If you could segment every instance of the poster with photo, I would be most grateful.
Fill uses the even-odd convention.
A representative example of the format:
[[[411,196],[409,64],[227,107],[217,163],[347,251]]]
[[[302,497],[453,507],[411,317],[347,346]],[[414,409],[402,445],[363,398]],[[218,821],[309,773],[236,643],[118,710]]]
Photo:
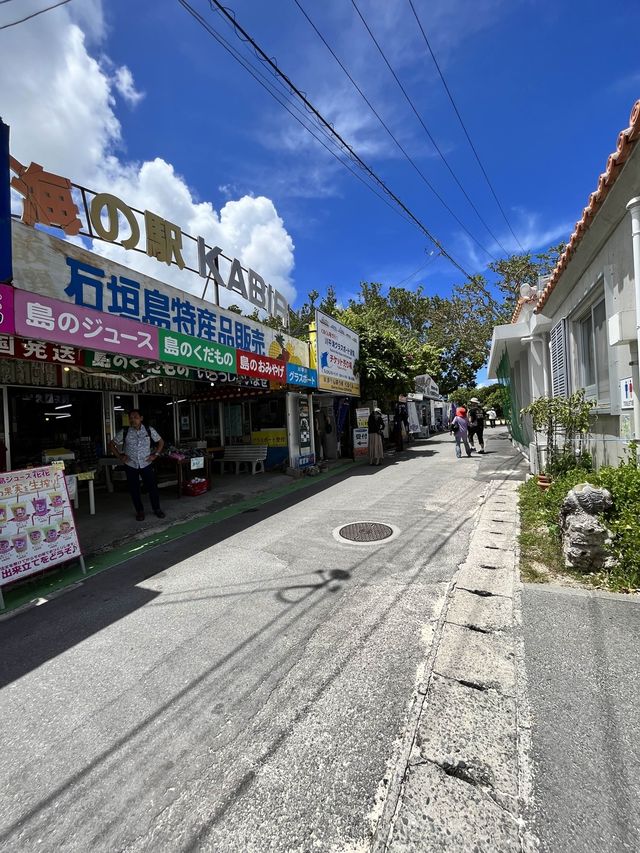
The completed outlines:
[[[81,551],[64,473],[59,465],[54,464],[35,468],[0,474],[0,586],[48,568],[81,557]]]

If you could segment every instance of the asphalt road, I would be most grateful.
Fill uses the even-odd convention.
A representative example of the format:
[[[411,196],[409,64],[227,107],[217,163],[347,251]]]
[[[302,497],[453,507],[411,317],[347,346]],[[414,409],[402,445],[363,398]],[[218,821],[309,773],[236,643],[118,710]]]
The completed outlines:
[[[501,430],[488,435],[487,456],[456,460],[451,439],[443,436],[420,444],[382,468],[364,467],[182,539],[99,576],[47,604],[0,623],[3,738],[0,753],[0,850],[18,851],[297,851],[364,850],[374,827],[388,774],[396,761],[410,703],[448,583],[467,550],[473,514],[486,482],[499,470],[505,477],[519,463]],[[339,543],[332,534],[337,526],[362,519],[395,525],[399,535],[382,545],[357,546]]]
[[[640,851],[640,599],[630,596],[526,585],[522,597],[526,666],[533,726],[532,737],[535,772],[535,800],[534,829],[540,840],[540,853],[628,853]]]

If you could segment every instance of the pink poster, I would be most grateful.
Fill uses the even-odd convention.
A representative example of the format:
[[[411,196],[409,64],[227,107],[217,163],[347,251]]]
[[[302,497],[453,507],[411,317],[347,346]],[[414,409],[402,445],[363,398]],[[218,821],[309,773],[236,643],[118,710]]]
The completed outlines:
[[[37,468],[9,472],[0,474],[0,586],[78,557],[82,554],[63,470],[51,465]]]
[[[13,334],[15,330],[14,319],[14,288],[5,284],[0,284],[0,333]]]
[[[102,351],[113,352],[155,360],[159,359],[158,331],[156,327],[92,309],[17,289],[14,296],[15,318],[15,330],[18,335]]]

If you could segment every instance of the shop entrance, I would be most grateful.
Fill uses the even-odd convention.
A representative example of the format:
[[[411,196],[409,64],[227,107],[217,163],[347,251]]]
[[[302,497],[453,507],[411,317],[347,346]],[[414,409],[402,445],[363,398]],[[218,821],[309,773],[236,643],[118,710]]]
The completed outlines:
[[[314,435],[317,461],[334,460],[340,456],[333,402],[333,397],[327,398],[319,398],[314,396],[313,406],[314,410]]]
[[[74,454],[77,467],[83,469],[95,468],[97,457],[103,453],[104,443],[102,397],[100,392],[9,387],[7,391],[9,431],[11,438],[11,465],[14,470],[43,464],[43,453],[48,450],[64,448]]]

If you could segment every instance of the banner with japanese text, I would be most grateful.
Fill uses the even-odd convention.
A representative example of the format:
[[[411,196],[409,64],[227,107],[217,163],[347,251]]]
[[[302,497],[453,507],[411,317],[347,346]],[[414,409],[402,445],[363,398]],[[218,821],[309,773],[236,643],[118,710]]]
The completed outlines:
[[[15,331],[14,316],[14,288],[6,284],[0,284],[0,333],[11,334]]]
[[[48,568],[80,557],[81,552],[63,469],[54,464],[37,468],[9,472],[0,474],[0,586]]]
[[[15,287],[104,313],[111,318],[126,318],[140,323],[146,328],[162,329],[272,358],[278,358],[309,367],[309,345],[280,330],[274,329],[201,298],[47,233],[13,221],[13,259]],[[95,342],[84,345],[99,350]],[[27,336],[35,336],[32,329]]]
[[[85,366],[116,373],[139,372],[152,376],[189,379],[193,377],[189,367],[182,365],[164,364],[130,356],[113,353],[104,353],[88,350],[83,353]]]
[[[85,365],[83,350],[64,344],[54,344],[40,340],[17,338],[6,335],[0,335],[0,356],[14,358],[22,360],[42,362],[64,365]]]
[[[258,356],[249,352],[237,350],[237,370],[238,374],[262,379],[267,379],[274,382],[283,383],[286,381],[286,362],[266,357]]]
[[[356,363],[359,357],[359,337],[357,333],[322,312],[316,310],[316,363],[318,374],[318,389],[353,396],[360,397],[360,379],[355,373]]]
[[[198,368],[210,368],[229,373],[236,373],[236,352],[233,348],[181,334],[170,332],[160,328],[159,333],[159,342],[160,360],[187,365]]]
[[[64,343],[81,348],[90,347],[100,350],[116,351],[129,355],[158,360],[158,330],[154,327],[100,312],[94,309],[82,307],[21,290],[16,290],[14,295],[15,327],[17,335],[28,338],[35,337],[57,343]]]
[[[286,368],[286,383],[295,385],[316,388],[318,379],[316,370],[298,365],[287,363]]]

